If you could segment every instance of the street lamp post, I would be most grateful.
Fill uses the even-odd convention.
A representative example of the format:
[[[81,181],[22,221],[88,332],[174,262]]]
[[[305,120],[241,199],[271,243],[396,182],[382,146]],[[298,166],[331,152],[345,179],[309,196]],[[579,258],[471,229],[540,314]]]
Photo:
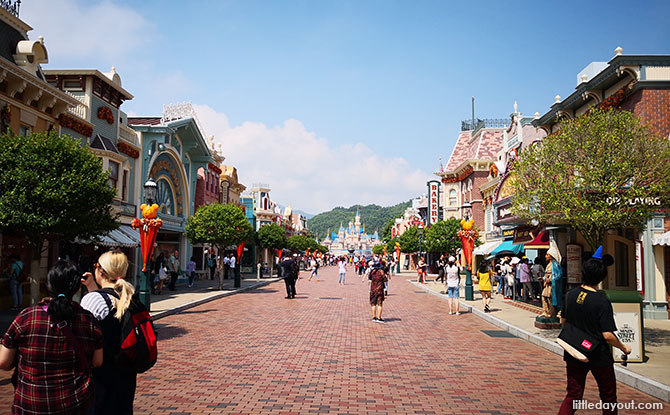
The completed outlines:
[[[147,264],[151,259],[155,241],[155,236],[162,223],[159,218],[155,218],[155,213],[153,218],[145,216],[143,211],[142,213],[145,218],[141,220],[137,219],[133,222],[133,227],[141,227],[140,235],[144,236],[146,234],[151,235],[153,232],[153,237],[146,238],[142,237],[142,253],[144,264],[140,277],[139,290],[139,299],[144,304],[148,311],[150,310],[151,281],[150,268],[147,268]],[[146,206],[152,206],[157,196],[157,185],[150,177],[144,185],[146,202]]]
[[[474,245],[474,241],[477,237],[478,233],[474,227],[474,221],[472,218],[472,206],[467,200],[462,207],[464,219],[462,222],[462,230],[458,232],[462,243],[462,249],[466,264],[465,300],[470,301],[474,300],[474,292],[472,278],[472,258]]]

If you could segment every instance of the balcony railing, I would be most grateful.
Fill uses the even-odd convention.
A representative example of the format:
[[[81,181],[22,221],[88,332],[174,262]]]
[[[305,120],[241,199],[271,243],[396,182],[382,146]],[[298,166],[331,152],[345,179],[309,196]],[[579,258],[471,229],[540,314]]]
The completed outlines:
[[[136,132],[132,129],[126,126],[121,124],[119,130],[119,138],[125,141],[130,144],[137,146],[138,145],[137,140],[137,136]]]
[[[461,131],[473,130],[473,136],[476,131],[482,128],[507,128],[510,123],[510,119],[506,119],[475,119],[473,124],[473,120],[466,120],[462,121]]]
[[[114,200],[112,204],[113,210],[121,215],[131,217],[136,217],[136,205],[132,204],[122,201],[118,200]]]
[[[68,108],[68,112],[84,120],[87,120],[87,107],[85,103],[85,96],[78,96],[71,93],[67,91],[64,92],[81,103],[72,108]]]
[[[19,9],[21,1],[22,0],[0,0],[0,6],[16,17],[19,17]]]

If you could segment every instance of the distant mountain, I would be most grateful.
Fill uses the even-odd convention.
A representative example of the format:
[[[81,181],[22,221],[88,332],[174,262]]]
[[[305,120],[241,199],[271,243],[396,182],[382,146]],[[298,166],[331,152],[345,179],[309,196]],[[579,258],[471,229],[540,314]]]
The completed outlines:
[[[380,237],[384,224],[390,219],[402,216],[406,208],[411,205],[411,201],[407,201],[390,207],[382,207],[374,204],[365,206],[359,205],[355,205],[348,208],[341,207],[337,207],[329,211],[318,214],[308,220],[307,225],[310,232],[320,239],[324,239],[329,232],[338,232],[340,225],[347,226],[350,220],[353,222],[358,209],[361,217],[361,224],[365,226],[366,233],[371,234],[377,231]]]
[[[300,214],[305,217],[305,218],[309,220],[315,216],[314,214],[307,213],[303,211],[299,210],[294,210],[294,212]]]

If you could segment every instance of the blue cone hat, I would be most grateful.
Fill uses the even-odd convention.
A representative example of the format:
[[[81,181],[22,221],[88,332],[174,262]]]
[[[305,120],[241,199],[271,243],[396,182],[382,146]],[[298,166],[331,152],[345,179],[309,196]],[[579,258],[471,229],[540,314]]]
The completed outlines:
[[[602,259],[603,251],[603,247],[601,244],[592,257],[593,258]]]

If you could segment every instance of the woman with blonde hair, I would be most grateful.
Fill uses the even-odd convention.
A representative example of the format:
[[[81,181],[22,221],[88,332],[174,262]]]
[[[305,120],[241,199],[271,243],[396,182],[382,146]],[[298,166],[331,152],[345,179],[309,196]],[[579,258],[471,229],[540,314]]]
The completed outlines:
[[[101,255],[94,267],[94,273],[87,272],[83,275],[82,282],[90,292],[84,296],[81,302],[81,306],[91,312],[100,322],[104,339],[103,348],[103,365],[93,371],[93,382],[95,389],[95,414],[132,414],[134,397],[136,386],[136,373],[125,371],[116,364],[115,358],[119,354],[121,345],[121,320],[130,303],[135,291],[133,285],[124,279],[128,268],[128,259],[124,253],[110,251]]]

